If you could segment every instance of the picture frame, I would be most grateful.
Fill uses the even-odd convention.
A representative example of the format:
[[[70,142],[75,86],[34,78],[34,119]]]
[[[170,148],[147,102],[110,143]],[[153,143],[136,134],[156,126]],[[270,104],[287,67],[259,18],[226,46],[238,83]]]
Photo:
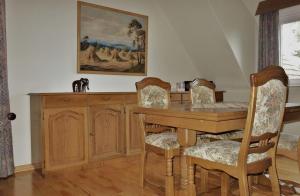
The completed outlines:
[[[137,75],[146,76],[147,74],[148,33],[148,16],[94,4],[78,1],[77,4],[77,73],[98,74],[121,75]]]

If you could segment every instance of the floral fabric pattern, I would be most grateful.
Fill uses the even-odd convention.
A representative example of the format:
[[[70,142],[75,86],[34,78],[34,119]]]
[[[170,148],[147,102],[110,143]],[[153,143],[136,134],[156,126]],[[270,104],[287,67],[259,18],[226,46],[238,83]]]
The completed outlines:
[[[207,134],[197,134],[196,141],[196,145],[200,145],[210,142],[210,138],[208,137],[204,137],[202,136]]]
[[[297,151],[298,142],[299,138],[299,135],[298,137],[294,135],[290,135],[285,133],[281,133],[279,137],[278,145],[277,148],[280,149],[285,149],[293,151]]]
[[[7,69],[7,60],[6,33],[5,10],[5,0],[0,0],[0,178],[4,178],[9,176],[13,174],[14,172],[13,148],[12,143],[12,137],[11,122],[8,120],[7,115],[10,111],[9,96],[8,86]]]
[[[200,135],[201,140],[202,139],[209,138],[221,140],[227,139],[228,140],[242,138],[244,132],[240,130],[233,130],[235,131],[225,132],[227,133],[215,134],[206,134]]]
[[[158,86],[150,85],[148,86],[147,86],[141,90],[141,105],[144,106],[164,106],[168,104],[168,92],[164,89]]]
[[[162,133],[156,134],[152,134],[145,137],[145,143],[158,147],[164,149],[169,150],[167,149],[172,149],[179,148],[179,144],[177,140],[177,134],[173,132],[164,132]]]
[[[275,133],[275,132],[279,131],[281,127],[281,123],[280,119],[284,113],[286,98],[287,88],[283,85],[281,81],[273,79],[261,86],[257,88],[257,93],[256,108],[254,120],[252,132],[252,136],[259,136],[267,132]]]
[[[214,91],[211,89],[205,86],[195,86],[191,88],[192,102],[194,104],[206,104],[215,103],[214,96]]]
[[[240,142],[233,141],[227,140],[219,140],[221,141],[216,141],[203,144],[202,145],[194,146],[187,148],[184,153],[186,155],[203,159],[214,162],[216,162],[228,165],[237,166],[239,152],[240,150]],[[267,157],[266,153],[257,154],[259,153],[254,153],[248,155],[247,163],[251,163],[256,161],[261,160]]]

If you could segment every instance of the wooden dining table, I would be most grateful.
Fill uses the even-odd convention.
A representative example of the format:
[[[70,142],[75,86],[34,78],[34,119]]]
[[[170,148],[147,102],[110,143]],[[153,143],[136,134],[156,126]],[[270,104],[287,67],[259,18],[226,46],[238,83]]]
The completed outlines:
[[[186,157],[183,155],[184,149],[190,146],[195,145],[196,141],[196,133],[211,133],[216,134],[239,129],[243,129],[246,121],[248,104],[235,102],[236,103],[222,102],[223,103],[193,105],[190,103],[179,104],[173,103],[167,106],[159,106],[143,107],[137,106],[132,110],[136,113],[143,116],[144,122],[163,125],[177,128],[178,141],[180,145],[180,150],[181,154],[180,159],[181,181],[180,179],[179,195],[186,195],[187,177],[187,172]],[[284,123],[288,123],[298,121],[300,121],[300,103],[287,103],[285,108]]]

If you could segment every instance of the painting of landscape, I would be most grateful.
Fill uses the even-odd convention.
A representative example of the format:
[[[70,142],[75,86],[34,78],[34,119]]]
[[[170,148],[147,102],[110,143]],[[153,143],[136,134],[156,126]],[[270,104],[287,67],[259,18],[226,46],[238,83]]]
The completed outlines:
[[[129,75],[146,75],[147,69],[147,39],[148,17],[143,15],[128,12],[82,2],[78,2],[78,65],[78,73],[120,74]]]

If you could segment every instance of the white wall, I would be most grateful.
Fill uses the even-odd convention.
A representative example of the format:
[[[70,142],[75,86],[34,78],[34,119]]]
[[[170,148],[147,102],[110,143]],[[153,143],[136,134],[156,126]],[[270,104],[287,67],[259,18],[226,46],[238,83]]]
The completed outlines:
[[[255,22],[253,18],[249,13],[245,5],[239,0],[227,0],[225,4],[223,1],[217,0],[211,0],[210,2],[212,11],[214,12],[215,17],[221,28],[231,49],[247,83],[248,81],[249,75],[255,71],[255,53],[254,49],[255,45],[255,38],[254,34],[255,26]]]
[[[219,22],[216,16],[216,11],[210,7],[212,7],[212,0],[191,0],[187,1],[177,0],[155,0],[159,6],[163,11],[173,27],[179,38],[182,42],[193,62],[199,71],[206,78],[214,81],[219,89],[232,88],[241,88],[249,86],[243,74],[243,70],[241,69],[230,44],[224,32],[224,28],[229,26],[228,23],[224,24]],[[221,6],[217,9],[223,13],[227,11],[224,7],[224,1],[219,1]],[[247,37],[251,36],[251,32],[247,32],[243,36],[241,32],[237,32],[242,36]],[[248,11],[245,7],[238,4],[238,8],[243,8],[247,13]],[[231,16],[238,17],[238,15],[233,13]],[[239,0],[226,0],[232,2]],[[238,28],[242,27],[238,23]]]
[[[15,165],[31,164],[30,124],[30,110],[28,93],[37,92],[71,92],[71,82],[84,76],[90,79],[90,91],[135,91],[134,83],[143,78],[134,76],[89,75],[76,74],[76,45],[77,27],[76,0],[6,0],[8,55],[8,70],[11,110],[17,114],[17,119],[12,123],[13,127],[13,140]],[[125,0],[91,0],[89,2],[142,14],[149,16],[149,25],[148,76],[157,76],[173,84],[178,81],[189,80],[197,76],[201,76],[199,72],[193,64],[177,36],[161,11],[152,1],[146,0]]]

